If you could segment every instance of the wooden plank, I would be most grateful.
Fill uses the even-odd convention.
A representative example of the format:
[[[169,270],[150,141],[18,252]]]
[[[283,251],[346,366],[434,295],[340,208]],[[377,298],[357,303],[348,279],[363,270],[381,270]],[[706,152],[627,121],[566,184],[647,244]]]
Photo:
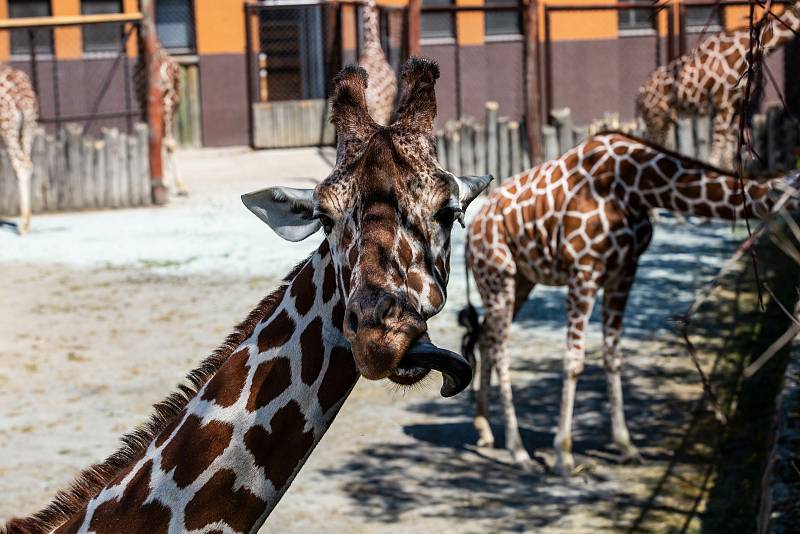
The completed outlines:
[[[141,21],[143,17],[141,13],[119,13],[117,14],[105,14],[47,17],[26,17],[0,20],[0,30],[5,30],[19,28],[29,28],[33,27],[44,28],[51,28],[65,26],[74,26],[95,24],[133,22]]]
[[[13,217],[19,215],[18,200],[18,183],[16,175],[11,165],[7,150],[0,150],[0,181],[2,181],[2,196],[0,196],[0,214],[9,217]]]
[[[121,133],[118,142],[118,151],[117,155],[118,159],[118,174],[120,197],[120,205],[124,207],[133,205],[131,199],[128,159],[128,137],[126,133]]]
[[[56,138],[50,134],[45,137],[46,161],[46,180],[47,178],[45,201],[47,211],[54,211],[58,210],[59,204],[59,192],[55,173],[57,169],[57,147]]]
[[[445,126],[446,136],[448,148],[447,152],[448,170],[454,174],[459,175],[461,174],[461,170],[460,147],[461,143],[460,132],[460,123],[457,121],[448,121]]]
[[[529,169],[532,167],[531,158],[531,154],[535,152],[530,149],[529,144],[531,142],[531,138],[527,133],[527,128],[526,121],[520,121],[520,140],[522,149],[521,152],[521,167],[520,171]],[[541,145],[537,149],[538,159],[541,160]],[[537,136],[534,141],[539,144],[541,143],[541,136]]]
[[[131,135],[127,136],[127,163],[126,161],[128,183],[129,199],[130,205],[134,206],[138,206],[142,204],[141,194],[142,190],[139,183],[140,172],[138,167],[139,163],[138,144],[138,139],[135,132]]]
[[[514,175],[518,173],[522,170],[521,161],[521,144],[519,122],[515,121],[511,121],[508,123],[509,135],[510,170],[510,175]]]
[[[479,175],[484,175],[488,173],[486,157],[486,133],[484,127],[480,124],[475,124],[474,129],[474,136],[473,143],[474,141],[475,164],[475,173]]]
[[[464,175],[475,175],[474,164],[474,160],[475,156],[474,151],[474,120],[470,117],[462,118],[461,129],[461,145],[460,150],[461,170]]]
[[[190,144],[189,101],[187,66],[181,65],[180,70],[180,103],[176,113],[176,118],[174,126],[175,131],[174,136],[180,146],[187,146]]]
[[[198,65],[190,65],[187,70],[187,90],[188,100],[189,138],[190,146],[195,147],[202,147],[202,118],[199,76],[199,69]]]
[[[551,111],[551,114],[555,123],[557,131],[558,145],[558,153],[562,154],[574,146],[573,143],[573,125],[570,108],[566,107],[564,108],[556,109]]]
[[[137,181],[140,188],[140,197],[142,205],[149,205],[152,201],[152,196],[149,168],[149,163],[147,155],[148,129],[147,125],[143,123],[137,123],[134,128],[137,140],[139,167],[139,177]]]
[[[68,198],[70,193],[68,178],[68,172],[66,150],[66,141],[63,135],[64,130],[62,129],[56,138],[54,156],[55,154],[54,166],[51,172],[51,183],[54,183],[57,189],[58,200],[57,209],[61,211],[70,209]]]
[[[497,179],[499,184],[511,175],[509,136],[509,119],[506,117],[502,117],[498,119],[498,150],[499,168],[500,166],[499,174]]]
[[[45,143],[45,133],[43,128],[38,128],[33,138],[32,151],[33,174],[31,185],[31,208],[33,213],[40,213],[46,210],[46,190],[48,186],[47,167],[47,155]]]
[[[107,207],[117,208],[121,205],[118,162],[119,164],[118,152],[119,131],[115,127],[104,131],[106,175],[107,193],[105,205]]]
[[[63,208],[68,209],[78,209],[82,207],[83,195],[81,174],[82,170],[81,161],[82,139],[83,128],[79,125],[70,123],[65,126],[66,154],[66,166],[67,166],[65,203]]]
[[[95,193],[93,201],[93,205],[98,208],[107,206],[107,200],[109,193],[109,184],[107,178],[106,153],[105,144],[105,140],[97,140],[93,145],[93,154],[92,161],[93,169],[92,173],[94,180],[94,187]]]
[[[81,176],[83,184],[82,187],[83,194],[82,203],[82,207],[87,208],[92,208],[96,207],[95,203],[96,193],[95,189],[96,183],[94,176],[94,167],[93,163],[94,153],[94,141],[89,137],[82,138],[81,159]]]
[[[543,152],[544,159],[547,161],[557,158],[559,154],[557,131],[555,127],[551,125],[543,125],[542,128]]]
[[[490,185],[493,187],[497,185],[501,179],[499,166],[498,139],[498,131],[497,116],[499,103],[491,101],[486,103],[485,108],[486,142],[486,158],[488,173],[493,175],[495,179]]]
[[[573,126],[573,144],[576,145],[586,140],[589,136],[589,127],[584,125],[579,126]]]

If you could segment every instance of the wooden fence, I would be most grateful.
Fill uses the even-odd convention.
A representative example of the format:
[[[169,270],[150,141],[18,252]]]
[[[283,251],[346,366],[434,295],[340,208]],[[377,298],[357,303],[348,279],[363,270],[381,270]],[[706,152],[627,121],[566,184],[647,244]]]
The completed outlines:
[[[151,189],[148,154],[148,127],[140,123],[135,126],[133,134],[129,135],[120,132],[116,129],[107,129],[99,139],[84,135],[79,125],[69,124],[62,128],[56,136],[46,135],[40,130],[34,138],[33,151],[34,172],[31,185],[32,189],[31,201],[33,213],[96,208],[113,208],[146,205],[151,203]],[[9,161],[7,151],[3,149],[0,153],[0,215],[14,216],[19,214],[17,180]]]
[[[456,174],[491,174],[501,180],[531,167],[524,121],[498,116],[498,103],[486,102],[484,123],[481,123],[470,117],[449,121],[436,133],[439,162],[448,170]],[[751,129],[753,157],[746,154],[745,159],[749,172],[783,171],[795,168],[800,154],[795,152],[800,146],[800,122],[776,106],[768,109],[766,113],[753,115]],[[555,159],[590,135],[609,129],[624,131],[636,135],[643,135],[635,121],[620,122],[618,113],[606,113],[603,118],[593,121],[588,125],[574,125],[569,108],[551,110],[551,124],[542,126],[542,146],[545,160]],[[681,118],[670,132],[667,147],[688,156],[707,162],[711,146],[711,123],[709,117]]]
[[[174,136],[179,146],[197,148],[202,146],[202,128],[198,62],[196,58],[186,58],[178,56],[181,67],[180,90],[181,101],[174,122]]]

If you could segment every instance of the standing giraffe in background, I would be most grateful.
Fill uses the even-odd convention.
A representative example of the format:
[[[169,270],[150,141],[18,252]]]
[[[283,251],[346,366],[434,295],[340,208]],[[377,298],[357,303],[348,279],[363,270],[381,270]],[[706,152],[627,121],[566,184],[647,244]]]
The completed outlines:
[[[397,89],[397,79],[394,71],[387,60],[381,45],[379,24],[380,12],[374,0],[369,0],[362,7],[362,20],[364,47],[358,61],[359,65],[367,71],[370,81],[366,91],[367,105],[372,118],[379,124],[388,124],[394,106]]]
[[[331,423],[360,374],[374,380],[385,378],[406,386],[420,381],[434,368],[444,374],[443,396],[455,395],[469,384],[472,369],[459,355],[433,346],[427,339],[427,320],[443,308],[449,272],[450,234],[453,223],[488,183],[487,177],[458,178],[441,169],[436,161],[433,126],[436,109],[434,86],[439,71],[435,63],[412,58],[404,67],[404,92],[396,121],[389,127],[378,126],[369,116],[365,98],[367,74],[357,66],[344,69],[336,78],[331,113],[338,141],[336,165],[326,180],[312,190],[275,187],[242,196],[245,205],[285,240],[300,241],[323,229],[326,236],[317,250],[291,273],[277,291],[265,298],[216,352],[188,377],[188,384],[156,407],[156,414],[145,427],[124,438],[124,447],[103,463],[84,472],[70,491],[61,493],[47,509],[27,519],[13,520],[0,533],[91,532],[98,534],[125,532],[255,532],[264,522]]]
[[[181,101],[180,88],[180,81],[181,69],[179,63],[159,44],[154,59],[158,72],[158,80],[162,95],[164,119],[164,135],[163,142],[166,153],[166,166],[172,176],[177,194],[183,196],[188,194],[188,190],[180,177],[175,156],[177,145],[174,135],[175,119]]]
[[[584,367],[585,334],[598,291],[603,289],[602,312],[605,364],[614,444],[622,451],[623,460],[639,461],[638,451],[632,443],[625,420],[621,380],[622,356],[619,345],[624,312],[639,260],[651,241],[653,229],[648,213],[656,207],[686,214],[732,220],[750,216],[765,217],[773,211],[782,191],[800,187],[799,175],[745,183],[747,206],[743,203],[737,178],[733,174],[667,150],[653,144],[622,133],[606,133],[591,137],[560,157],[510,179],[495,190],[468,229],[466,261],[473,274],[487,313],[481,327],[474,308],[461,313],[473,318],[465,345],[474,346],[477,336],[481,353],[480,380],[475,421],[480,446],[492,446],[494,439],[488,420],[491,367],[497,367],[506,426],[506,444],[515,462],[529,467],[531,460],[521,441],[513,402],[506,342],[511,322],[536,284],[567,287],[568,326],[559,425],[555,439],[556,471],[565,476],[573,472],[571,429],[577,379]],[[800,208],[800,200],[792,198],[786,206],[790,209]]]
[[[29,232],[31,220],[31,181],[33,173],[32,150],[33,138],[38,118],[38,100],[27,73],[0,63],[0,139],[4,144],[17,179],[19,198],[20,223],[17,230],[21,236]]]
[[[702,40],[691,52],[655,69],[639,89],[636,101],[636,114],[643,120],[648,139],[662,146],[666,144],[669,127],[679,116],[712,115],[713,134],[711,151],[709,159],[712,164],[732,169],[737,136],[735,125],[745,94],[745,81],[748,68],[747,56],[750,49],[750,29],[740,29],[717,33]],[[786,8],[780,19],[766,18],[764,24],[760,25],[764,56],[768,55],[794,38],[796,31],[800,29],[800,0]]]

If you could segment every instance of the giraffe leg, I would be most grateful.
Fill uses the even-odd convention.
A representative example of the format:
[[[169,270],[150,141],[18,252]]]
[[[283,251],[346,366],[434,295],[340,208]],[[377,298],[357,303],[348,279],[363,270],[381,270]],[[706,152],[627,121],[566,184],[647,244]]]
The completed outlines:
[[[590,274],[579,273],[577,276],[573,276],[568,289],[567,299],[568,319],[567,348],[564,360],[563,382],[559,424],[554,443],[556,458],[555,471],[562,476],[571,476],[575,467],[574,460],[572,454],[572,422],[577,380],[584,368],[586,330],[594,304],[597,291],[597,285]]]
[[[632,443],[625,419],[621,375],[623,359],[619,345],[621,336],[624,311],[635,274],[635,268],[607,282],[603,292],[603,333],[605,349],[604,356],[604,363],[611,414],[612,431],[613,441],[622,454],[622,461],[641,463],[641,458],[637,449]]]
[[[27,138],[24,114],[15,114],[11,128],[12,134],[5,137],[6,148],[8,152],[12,167],[17,177],[19,198],[20,220],[18,231],[21,236],[29,233],[31,218],[31,207],[30,203],[31,191],[31,181],[33,170],[30,153],[25,150],[25,143]],[[26,146],[32,146],[29,141]]]
[[[489,421],[489,399],[491,384],[492,360],[491,353],[493,349],[486,344],[482,340],[480,344],[479,387],[476,392],[476,413],[474,419],[474,425],[479,435],[477,443],[478,447],[494,447],[494,438]],[[483,325],[482,332],[497,331],[499,325],[492,324],[488,316]]]
[[[170,173],[173,179],[177,194],[180,196],[188,196],[188,189],[183,181],[179,172],[175,155],[176,143],[175,139],[170,135],[165,141],[165,145],[169,170]]]

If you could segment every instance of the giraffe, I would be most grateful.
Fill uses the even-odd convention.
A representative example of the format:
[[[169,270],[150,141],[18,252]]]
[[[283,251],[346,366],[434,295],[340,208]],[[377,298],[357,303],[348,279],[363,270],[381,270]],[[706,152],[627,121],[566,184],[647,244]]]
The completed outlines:
[[[21,236],[29,233],[31,218],[31,181],[33,173],[32,151],[33,137],[38,118],[38,99],[27,74],[6,64],[0,64],[0,137],[8,153],[12,167],[17,177],[19,200],[20,222],[17,230]]]
[[[368,0],[362,8],[362,21],[364,44],[363,50],[358,61],[359,65],[367,71],[372,82],[367,89],[367,104],[372,117],[378,124],[388,124],[394,106],[397,89],[397,79],[394,71],[388,62],[381,45],[379,26],[380,13],[375,0]]]
[[[488,421],[490,376],[493,365],[497,370],[506,428],[506,445],[514,462],[531,469],[531,460],[521,441],[513,402],[506,340],[511,322],[536,284],[567,287],[568,330],[563,365],[563,386],[558,429],[554,441],[557,472],[565,476],[573,472],[571,432],[576,385],[584,366],[585,334],[598,291],[603,289],[602,314],[605,368],[610,405],[613,440],[625,461],[640,461],[639,455],[630,438],[624,415],[621,379],[622,355],[619,345],[624,311],[640,257],[650,244],[653,228],[648,213],[654,208],[668,209],[690,215],[727,219],[769,216],[784,191],[795,194],[785,205],[788,209],[800,209],[797,191],[800,186],[799,173],[762,181],[749,180],[745,183],[747,203],[743,203],[738,180],[732,173],[667,150],[646,140],[613,131],[592,136],[558,158],[518,175],[496,188],[468,228],[466,263],[473,274],[486,311],[482,326],[473,307],[462,311],[461,321],[471,328],[463,342],[468,349],[478,341],[481,357],[480,380],[474,424],[479,434],[478,446],[493,446],[494,438]]]
[[[679,115],[711,115],[713,132],[711,150],[709,158],[711,164],[733,169],[733,156],[737,136],[735,125],[745,94],[745,84],[743,80],[747,76],[748,64],[747,56],[750,49],[750,29],[739,29],[714,34],[702,40],[691,52],[655,69],[638,90],[636,101],[636,113],[643,121],[648,139],[665,146],[669,127]],[[800,28],[800,0],[787,7],[780,19],[769,18],[758,27],[762,38],[764,57],[791,40]]]
[[[155,55],[153,59],[154,67],[157,71],[158,80],[162,96],[164,124],[164,134],[163,143],[166,154],[166,165],[172,177],[177,194],[181,196],[188,195],[188,190],[179,173],[175,156],[177,145],[174,135],[175,116],[178,110],[181,101],[180,88],[180,79],[181,69],[177,61],[158,43]]]
[[[360,375],[372,380],[387,379],[403,385],[415,384],[434,368],[444,374],[443,396],[455,395],[471,381],[471,367],[460,355],[433,346],[427,336],[427,320],[443,308],[449,271],[450,231],[468,205],[488,184],[489,177],[455,177],[437,165],[433,122],[436,112],[434,86],[439,67],[431,61],[413,58],[404,67],[401,103],[396,122],[387,127],[378,126],[369,116],[365,100],[366,72],[358,67],[346,67],[336,78],[331,114],[338,140],[336,164],[329,176],[313,190],[273,187],[242,196],[245,205],[283,239],[301,241],[323,229],[324,237],[316,251],[292,271],[276,291],[265,298],[211,357],[189,374],[187,383],[156,407],[156,413],[144,427],[124,437],[122,450],[81,474],[74,486],[41,512],[26,519],[12,520],[0,533],[148,532],[255,532],[262,525],[332,421]]]

